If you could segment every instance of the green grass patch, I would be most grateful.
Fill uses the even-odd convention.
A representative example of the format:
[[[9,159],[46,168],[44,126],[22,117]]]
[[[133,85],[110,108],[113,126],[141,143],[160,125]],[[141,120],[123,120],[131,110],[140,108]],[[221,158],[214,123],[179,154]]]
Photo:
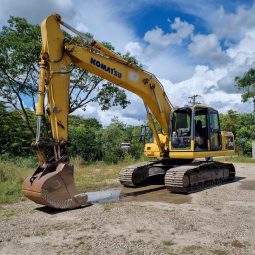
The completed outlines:
[[[16,201],[22,197],[21,187],[24,180],[27,176],[31,175],[34,170],[36,166],[36,162],[35,159],[31,158],[16,158],[14,159],[10,159],[8,160],[4,159],[0,159],[0,204],[6,203],[10,203]]]
[[[165,246],[171,246],[175,244],[176,243],[172,240],[164,240],[163,243]]]
[[[212,251],[214,253],[212,254],[219,255],[225,255],[228,253],[224,250],[216,250]]]
[[[116,205],[116,203],[112,202],[107,202],[100,204],[104,207],[104,211],[108,211],[108,212],[112,210]]]
[[[118,180],[119,173],[122,168],[128,165],[133,164],[141,161],[134,161],[130,160],[126,161],[116,164],[107,164],[103,162],[96,162],[92,164],[86,164],[76,159],[71,161],[73,161],[75,169],[75,180],[77,188],[80,192],[93,191],[101,189],[113,188],[114,187],[119,187],[121,186]]]
[[[187,254],[191,254],[198,250],[202,248],[201,246],[195,245],[192,245],[184,247],[182,251],[183,251],[183,253]]]
[[[147,230],[145,229],[136,229],[136,232],[139,233],[143,233]]]
[[[218,161],[225,162],[240,163],[255,163],[255,159],[245,156],[235,156],[233,157],[228,156],[224,157],[218,158],[216,156],[215,160]]]

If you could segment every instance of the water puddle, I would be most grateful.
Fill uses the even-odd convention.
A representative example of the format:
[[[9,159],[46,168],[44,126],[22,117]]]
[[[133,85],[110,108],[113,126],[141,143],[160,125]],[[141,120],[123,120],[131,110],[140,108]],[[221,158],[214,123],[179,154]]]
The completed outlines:
[[[167,190],[166,190],[164,186],[160,185],[154,185],[152,186],[143,187],[137,188],[130,188],[114,189],[110,189],[101,191],[93,192],[87,192],[88,197],[88,201],[92,203],[105,202],[110,202],[122,200],[123,201],[134,201],[143,202],[147,201],[158,202],[175,203],[173,204],[191,203],[191,196],[187,195],[177,194],[171,193]]]
[[[86,192],[86,193],[88,196],[88,202],[94,203],[103,202],[111,202],[120,200],[120,190],[118,189],[107,189],[109,190],[105,190],[94,192]]]
[[[255,180],[246,180],[248,181],[244,181],[240,182],[240,189],[245,190],[251,190],[255,191]]]

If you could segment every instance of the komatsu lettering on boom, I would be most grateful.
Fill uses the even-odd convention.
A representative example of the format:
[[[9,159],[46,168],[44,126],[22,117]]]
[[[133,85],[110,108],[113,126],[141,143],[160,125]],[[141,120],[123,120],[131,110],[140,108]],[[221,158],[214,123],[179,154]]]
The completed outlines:
[[[121,73],[116,70],[114,69],[116,68],[112,68],[91,57],[90,63],[95,66],[115,76],[121,79],[122,75]]]

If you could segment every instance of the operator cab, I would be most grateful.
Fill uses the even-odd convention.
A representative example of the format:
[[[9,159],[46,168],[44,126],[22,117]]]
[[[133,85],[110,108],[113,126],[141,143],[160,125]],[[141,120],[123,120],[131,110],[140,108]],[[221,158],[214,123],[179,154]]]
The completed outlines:
[[[222,140],[218,113],[215,109],[200,105],[196,105],[192,107],[185,107],[179,108],[173,112],[171,122],[171,144],[172,150],[187,150],[202,151],[221,150],[222,146]]]

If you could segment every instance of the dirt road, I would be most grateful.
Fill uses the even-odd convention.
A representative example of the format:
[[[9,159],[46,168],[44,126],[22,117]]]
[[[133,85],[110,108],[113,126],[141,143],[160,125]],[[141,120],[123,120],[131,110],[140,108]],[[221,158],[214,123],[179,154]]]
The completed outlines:
[[[255,254],[255,164],[235,164],[237,173],[237,180],[232,183],[211,188],[189,196],[169,194],[162,186],[151,186],[144,189],[125,189],[120,192],[127,194],[117,202],[97,203],[82,209],[60,212],[48,209],[27,201],[0,207],[0,254],[98,254],[118,255],[127,254],[149,254],[153,255],[160,254],[214,254],[218,255],[231,254]],[[118,198],[118,189],[116,193],[114,199]]]

